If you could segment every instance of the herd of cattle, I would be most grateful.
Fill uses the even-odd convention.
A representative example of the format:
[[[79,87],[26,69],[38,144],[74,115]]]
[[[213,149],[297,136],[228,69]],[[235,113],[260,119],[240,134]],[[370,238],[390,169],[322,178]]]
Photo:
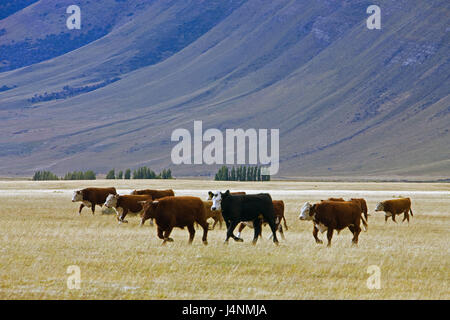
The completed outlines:
[[[278,245],[277,230],[284,240],[282,223],[284,219],[284,228],[288,229],[284,213],[285,208],[283,200],[272,200],[270,194],[264,193],[248,195],[244,192],[209,192],[207,202],[192,196],[175,196],[174,190],[135,190],[128,195],[119,195],[114,187],[110,188],[90,188],[74,191],[72,202],[82,202],[79,208],[79,215],[84,206],[91,208],[93,215],[97,205],[115,209],[119,223],[126,223],[125,217],[128,213],[141,214],[141,226],[149,219],[151,225],[156,224],[157,228],[157,235],[164,243],[173,241],[170,234],[174,227],[182,228],[187,227],[189,234],[189,244],[193,241],[195,233],[194,223],[198,225],[203,229],[202,242],[207,245],[207,235],[210,228],[208,219],[213,219],[212,230],[218,223],[221,228],[224,221],[227,229],[225,242],[227,243],[230,237],[239,242],[243,241],[240,236],[243,229],[248,226],[254,229],[253,245],[261,235],[262,225],[268,224],[272,232],[271,236],[274,243]],[[303,205],[300,211],[299,219],[313,221],[313,235],[316,243],[323,243],[318,237],[318,232],[327,232],[328,246],[330,246],[334,230],[339,232],[345,228],[349,229],[353,235],[352,243],[357,244],[362,222],[364,229],[368,229],[368,211],[366,201],[361,198],[353,198],[347,201],[342,198],[330,198],[314,204],[307,202]],[[411,202],[409,198],[401,198],[379,202],[374,211],[385,211],[385,223],[390,216],[395,223],[395,216],[404,213],[403,221],[409,221],[409,212],[412,217]],[[238,236],[234,236],[234,231],[239,223]]]

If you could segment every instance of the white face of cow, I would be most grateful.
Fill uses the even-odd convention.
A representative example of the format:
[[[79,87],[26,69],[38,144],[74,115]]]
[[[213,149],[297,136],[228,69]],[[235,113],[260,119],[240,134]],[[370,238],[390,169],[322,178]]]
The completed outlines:
[[[73,192],[72,202],[84,201],[83,200],[83,198],[81,190],[78,190]]]
[[[379,202],[376,206],[375,211],[384,211],[384,207],[382,202]]]
[[[221,197],[221,193],[219,192],[215,192],[212,198],[213,203],[211,207],[211,209],[212,211],[221,210],[221,202],[222,198]]]
[[[313,216],[309,214],[312,207],[312,205],[308,202],[306,202],[302,207],[300,212],[299,219],[302,220],[312,220],[313,218]]]
[[[114,208],[118,205],[117,204],[118,195],[109,194],[106,200],[104,205],[109,208]]]

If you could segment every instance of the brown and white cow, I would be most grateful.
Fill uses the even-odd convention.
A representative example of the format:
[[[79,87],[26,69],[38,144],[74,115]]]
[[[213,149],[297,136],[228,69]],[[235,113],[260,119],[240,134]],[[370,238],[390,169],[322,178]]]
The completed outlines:
[[[86,189],[77,190],[73,192],[72,202],[77,202],[81,201],[82,202],[79,208],[79,214],[81,214],[81,211],[84,206],[91,208],[93,214],[95,214],[95,206],[98,205],[103,206],[109,194],[117,194],[115,187],[107,188],[97,188],[91,187]]]
[[[168,196],[174,196],[174,191],[171,189],[164,190],[148,189],[145,189],[141,190],[135,190],[131,192],[131,195],[148,195],[152,196],[153,201],[154,200]]]
[[[385,223],[390,216],[395,223],[396,221],[394,216],[399,214],[404,213],[404,217],[402,222],[407,220],[409,224],[409,212],[413,217],[413,213],[411,207],[411,202],[410,198],[402,198],[398,199],[387,200],[380,202],[376,205],[375,211],[385,211]]]
[[[351,201],[322,201],[312,205],[308,202],[305,203],[301,209],[299,217],[300,220],[312,220],[314,223],[314,228],[313,235],[317,243],[323,243],[317,236],[318,231],[323,232],[327,231],[328,246],[331,246],[331,241],[334,230],[340,231],[348,227],[353,234],[352,243],[356,245],[358,242],[358,237],[361,231],[360,225],[361,219],[361,208],[359,203]]]
[[[288,230],[285,217],[284,214],[284,208],[285,210],[284,202],[281,200],[272,200],[275,216],[275,222],[276,228],[279,232],[283,240],[284,239],[285,239],[283,231],[283,228],[281,224],[281,223],[284,218],[284,225],[286,230]],[[239,226],[238,230],[237,237],[240,238],[242,230],[247,226],[253,228],[253,224],[252,220],[247,222],[242,222]],[[266,226],[267,222],[263,220],[261,224]],[[269,237],[269,240],[272,236],[272,233]],[[261,233],[260,236],[262,236]]]
[[[207,244],[208,222],[207,224],[205,209],[203,202],[200,198],[189,196],[171,196],[155,200],[143,202],[144,212],[141,223],[142,224],[148,219],[154,219],[157,226],[157,234],[159,238],[163,240],[163,244],[174,241],[169,236],[174,227],[182,228],[187,227],[190,235],[189,238],[189,244],[191,244],[194,238],[195,233],[194,222],[198,223],[203,229],[203,235],[202,240],[205,245]]]
[[[110,194],[107,198],[105,202],[105,206],[109,208],[114,208],[117,213],[117,220],[121,223],[127,223],[128,221],[124,219],[128,212],[132,213],[137,214],[143,213],[143,206],[141,202],[142,201],[152,200],[152,197],[149,195],[126,195]]]
[[[369,230],[368,229],[368,212],[366,200],[362,198],[352,198],[348,201],[352,201],[355,202],[359,204],[361,208],[361,213],[365,216],[361,218],[365,231]],[[320,200],[323,201],[337,201],[344,202],[347,200],[345,200],[342,198],[329,198],[326,200]]]

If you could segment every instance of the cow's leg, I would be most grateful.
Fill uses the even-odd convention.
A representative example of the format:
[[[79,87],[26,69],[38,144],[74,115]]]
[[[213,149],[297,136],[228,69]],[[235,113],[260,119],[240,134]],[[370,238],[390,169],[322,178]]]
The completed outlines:
[[[355,226],[353,225],[349,225],[348,228],[352,233],[354,236],[355,230]]]
[[[234,239],[236,241],[243,242],[243,239],[236,237],[233,233],[234,230],[238,222],[236,221],[232,221],[228,223],[227,233],[225,243],[228,243],[228,241],[230,237]]]
[[[192,244],[195,234],[195,231],[194,224],[191,224],[187,226],[189,233],[189,242],[187,243]]]
[[[90,203],[92,204],[91,208],[93,216],[95,213],[95,204],[94,203]]]
[[[81,214],[82,208],[85,206],[84,203],[81,203],[81,204],[79,208],[79,212],[78,212],[80,216]]]
[[[392,220],[396,223],[397,223],[395,219],[395,215],[396,214],[392,213]]]
[[[403,223],[406,219],[409,224],[409,214],[407,209],[404,213],[404,217],[402,221]]]
[[[174,227],[168,227],[164,232],[164,237],[163,244],[165,244],[167,242],[173,242],[173,239],[169,237],[171,232],[173,228]]]
[[[279,225],[278,223],[277,230],[280,234],[283,240],[285,240],[285,235],[284,237],[283,229],[281,223]],[[268,238],[270,240],[273,236],[273,234],[270,234]]]
[[[315,225],[314,223],[313,228],[313,235],[315,240],[317,244],[321,244],[324,242],[318,238],[318,229]]]
[[[327,247],[330,247],[331,245],[331,241],[333,234],[334,229],[329,227],[327,231],[327,236],[328,242]]]
[[[124,219],[128,212],[128,209],[127,208],[123,208],[123,211],[120,217],[119,218],[119,223],[129,223],[127,222],[129,221],[125,220]]]
[[[238,229],[237,237],[239,238],[241,237],[241,233],[242,231],[245,227],[246,226],[245,223],[243,223],[241,222]]]
[[[208,244],[207,240],[207,236],[209,228],[209,224],[205,221],[202,223],[200,223],[200,224],[203,229],[203,233],[202,240],[204,245],[207,245]]]
[[[211,228],[211,230],[214,230],[215,227],[218,222],[218,218],[214,217],[213,218],[214,222]]]
[[[283,240],[285,240],[285,238],[282,225],[281,226],[281,222],[278,227],[278,230]]]
[[[164,230],[162,229],[158,226],[157,229],[157,234],[158,238],[162,239],[163,241],[164,239]]]
[[[278,245],[279,242],[276,235],[276,226],[273,220],[272,220],[268,218],[264,219],[267,221],[268,221],[270,227],[272,232],[273,238],[273,242]]]
[[[254,233],[254,238],[252,242],[252,243],[254,246],[257,242],[259,235],[260,237],[261,231],[261,220],[258,218],[253,221]]]
[[[145,219],[145,215],[142,215],[141,219],[140,226],[143,226],[145,222],[147,219],[146,217]]]
[[[352,243],[353,245],[357,245],[358,243],[358,238],[361,231],[361,229],[359,225],[357,225],[353,227],[354,231],[352,231],[354,236],[353,235]]]

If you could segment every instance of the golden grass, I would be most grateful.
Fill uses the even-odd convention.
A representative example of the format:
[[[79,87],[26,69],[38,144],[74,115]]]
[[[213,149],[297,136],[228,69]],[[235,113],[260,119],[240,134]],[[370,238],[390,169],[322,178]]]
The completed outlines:
[[[449,268],[450,184],[376,183],[322,183],[307,182],[229,183],[224,182],[175,180],[169,181],[131,181],[54,182],[0,181],[0,299],[419,299],[450,299]],[[272,198],[285,200],[289,230],[285,232],[287,239],[277,247],[267,239],[269,232],[268,226],[263,229],[263,239],[255,246],[250,245],[254,230],[248,229],[243,231],[244,243],[231,242],[228,246],[224,245],[225,229],[209,231],[207,247],[201,243],[201,229],[197,229],[193,245],[187,245],[188,231],[177,229],[172,233],[175,242],[162,246],[153,226],[138,227],[139,217],[129,217],[129,224],[118,225],[112,215],[102,215],[99,206],[94,217],[86,207],[79,217],[77,213],[79,203],[72,204],[70,191],[80,187],[115,185],[119,190],[146,187],[164,188],[171,187],[177,190],[253,189],[280,190],[329,190],[331,196],[340,196],[340,190],[384,191],[366,197],[371,215],[369,219],[369,231],[361,233],[358,247],[351,247],[351,233],[347,230],[334,235],[332,248],[314,244],[311,222],[298,221],[299,208],[305,200],[314,201],[324,197],[317,195],[278,194]],[[420,194],[412,197],[414,216],[409,224],[389,222],[385,225],[383,215],[372,211],[376,202],[396,195],[396,191],[447,191],[440,194]],[[71,265],[78,265],[81,271],[81,290],[67,289],[67,268]],[[381,268],[381,290],[369,290],[365,284],[369,276],[367,269],[372,264]]]

